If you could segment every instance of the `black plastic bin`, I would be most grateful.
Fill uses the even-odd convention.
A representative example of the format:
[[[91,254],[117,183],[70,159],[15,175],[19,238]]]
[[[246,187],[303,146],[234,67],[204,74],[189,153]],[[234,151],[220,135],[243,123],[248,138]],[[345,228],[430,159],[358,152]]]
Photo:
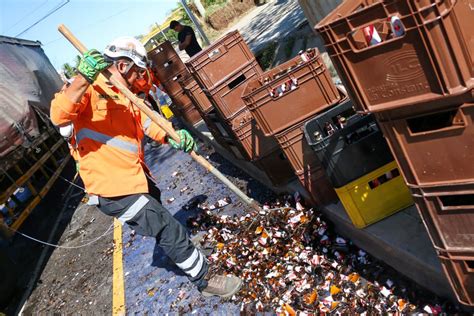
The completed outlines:
[[[377,124],[373,115],[369,115],[357,114],[353,108],[353,102],[349,100],[334,107],[304,124],[304,133],[308,144],[312,147],[324,168],[327,174],[335,188],[339,188],[394,160],[389,148]],[[339,124],[344,118],[345,120],[343,127]],[[327,132],[332,129],[332,134]]]

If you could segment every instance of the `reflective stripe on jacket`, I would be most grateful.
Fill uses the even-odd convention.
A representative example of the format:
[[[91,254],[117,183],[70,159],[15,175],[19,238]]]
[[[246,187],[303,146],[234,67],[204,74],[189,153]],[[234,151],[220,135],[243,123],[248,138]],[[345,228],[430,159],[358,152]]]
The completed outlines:
[[[166,135],[165,131],[153,122],[114,87],[101,82],[99,87],[96,83],[89,87],[79,103],[72,103],[63,92],[56,93],[51,105],[51,121],[58,126],[68,122],[73,122],[75,127],[78,158],[80,168],[79,172],[88,193],[106,197],[110,197],[149,192],[145,174],[146,170],[143,151],[144,137],[146,135],[159,142],[163,143]]]

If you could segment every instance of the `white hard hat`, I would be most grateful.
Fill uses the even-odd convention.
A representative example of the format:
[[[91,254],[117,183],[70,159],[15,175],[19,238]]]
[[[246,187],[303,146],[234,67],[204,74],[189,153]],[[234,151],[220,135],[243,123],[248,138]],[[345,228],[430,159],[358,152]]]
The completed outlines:
[[[110,44],[106,46],[104,53],[107,56],[113,59],[121,57],[126,57],[131,59],[138,67],[146,69],[148,60],[146,50],[142,43],[133,37],[126,36],[114,39]]]

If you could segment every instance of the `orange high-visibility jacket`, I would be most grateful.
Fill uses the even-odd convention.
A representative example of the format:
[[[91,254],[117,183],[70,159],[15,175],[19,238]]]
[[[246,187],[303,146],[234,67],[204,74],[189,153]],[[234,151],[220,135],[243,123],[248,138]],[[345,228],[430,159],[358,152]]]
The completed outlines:
[[[143,150],[145,134],[161,144],[165,142],[166,132],[153,122],[114,87],[99,81],[89,87],[79,103],[72,103],[63,92],[57,93],[51,104],[51,120],[56,125],[73,122],[74,126],[79,164],[79,172],[88,193],[106,197],[111,197],[148,192],[147,180],[145,174],[148,170],[145,164]]]

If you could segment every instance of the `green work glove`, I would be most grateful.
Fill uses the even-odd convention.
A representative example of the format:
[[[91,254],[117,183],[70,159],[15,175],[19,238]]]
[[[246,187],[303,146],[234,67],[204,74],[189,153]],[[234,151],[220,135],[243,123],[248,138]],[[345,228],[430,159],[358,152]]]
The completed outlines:
[[[112,64],[107,62],[102,54],[95,49],[92,49],[85,52],[81,58],[77,69],[82,76],[91,84],[93,83],[99,74],[101,72],[107,68]]]
[[[173,148],[185,151],[185,152],[189,152],[192,150],[196,150],[197,146],[193,138],[189,132],[186,130],[182,129],[177,131],[177,135],[178,134],[180,139],[180,143],[175,142],[172,138],[168,138],[168,142]]]

